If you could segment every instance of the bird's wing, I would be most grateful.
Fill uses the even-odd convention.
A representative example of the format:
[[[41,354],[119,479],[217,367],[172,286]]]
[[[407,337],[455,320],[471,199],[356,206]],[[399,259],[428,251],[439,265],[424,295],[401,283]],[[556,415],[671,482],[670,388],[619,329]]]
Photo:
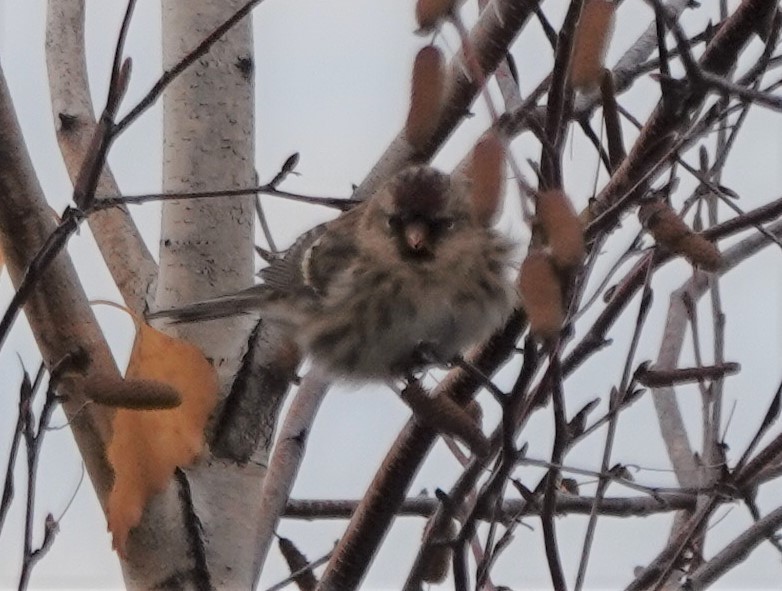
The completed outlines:
[[[327,224],[321,224],[301,235],[287,251],[279,258],[271,262],[269,266],[262,269],[258,274],[266,285],[278,291],[290,293],[308,287],[302,272],[304,261],[308,259],[312,247],[326,232]]]
[[[164,318],[173,323],[182,323],[203,321],[229,317],[260,310],[271,307],[271,305],[280,301],[280,294],[264,285],[256,285],[239,292],[171,309],[157,311],[146,315],[147,320]]]
[[[159,311],[145,315],[147,319],[165,318],[174,323],[196,322],[255,312],[268,319],[296,323],[295,316],[314,306],[318,307],[318,299],[328,292],[332,281],[353,262],[357,253],[354,228],[358,216],[356,207],[335,220],[318,226],[300,236],[281,258],[274,261],[260,272],[263,283],[235,293],[173,309]]]
[[[358,207],[330,222],[320,225],[305,233],[291,246],[283,257],[273,262],[259,273],[265,285],[282,293],[294,294],[299,297],[320,297],[327,293],[331,284],[354,260],[358,251],[355,239],[355,225],[359,218]]]

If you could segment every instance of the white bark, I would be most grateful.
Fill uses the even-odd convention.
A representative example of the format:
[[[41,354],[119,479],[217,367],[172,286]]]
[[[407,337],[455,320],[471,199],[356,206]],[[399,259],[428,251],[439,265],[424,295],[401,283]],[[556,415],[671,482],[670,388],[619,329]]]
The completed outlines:
[[[665,443],[671,463],[680,486],[693,488],[699,485],[699,469],[694,457],[682,416],[673,387],[652,388],[652,397],[656,410],[662,438]],[[708,283],[708,278],[704,273],[696,272],[695,276],[682,287],[671,294],[668,315],[655,367],[660,370],[669,370],[677,368],[685,337],[686,329],[689,324],[685,302],[685,298],[691,298],[694,302],[702,294]]]
[[[260,520],[260,494],[279,394],[287,389],[287,378],[298,357],[273,353],[279,340],[267,330],[255,330],[251,319],[238,318],[173,328],[179,336],[198,345],[218,369],[224,401],[213,418],[212,451],[198,465],[179,472],[166,492],[154,498],[145,512],[141,526],[131,533],[128,560],[122,563],[127,586],[139,589],[170,585],[190,589],[250,589],[258,571],[257,526]],[[251,20],[247,17],[172,83],[164,97],[164,191],[171,192],[245,187],[254,184],[253,68]],[[250,196],[217,200],[184,200],[164,204],[156,307],[166,308],[246,288],[253,282],[253,210]],[[163,63],[167,71],[244,3],[234,0],[166,0],[163,4]],[[248,417],[248,399],[255,413]],[[277,374],[269,366],[278,361]]]
[[[112,410],[97,404],[89,404],[84,394],[88,381],[94,376],[119,376],[110,352],[90,307],[67,252],[62,251],[42,274],[24,309],[45,363],[50,367],[78,348],[84,349],[91,360],[90,371],[85,378],[65,378],[58,392],[65,396],[62,405],[99,500],[104,505],[113,476],[105,457],[105,449],[111,434]],[[54,230],[56,225],[32,166],[14,111],[3,73],[0,66],[0,247],[13,283],[18,286],[30,262]]]
[[[53,112],[58,141],[70,179],[74,184],[90,147],[96,124],[95,112],[91,99],[87,74],[84,30],[85,14],[84,0],[49,0],[47,11],[46,57]],[[88,222],[105,261],[127,306],[138,314],[148,309],[157,273],[157,266],[142,239],[126,207],[118,207],[91,214]],[[120,196],[120,191],[107,163],[99,179],[97,190],[98,195],[109,197]]]
[[[319,408],[330,386],[328,379],[313,368],[302,382],[288,411],[279,433],[262,491],[262,513],[259,530],[259,560],[262,567],[269,550],[279,520],[283,514],[306,450],[307,440]]]

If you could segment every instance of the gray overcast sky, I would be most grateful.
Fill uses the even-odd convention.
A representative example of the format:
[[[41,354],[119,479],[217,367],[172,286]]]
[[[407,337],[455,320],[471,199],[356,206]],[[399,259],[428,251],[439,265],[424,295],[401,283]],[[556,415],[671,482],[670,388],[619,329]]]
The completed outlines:
[[[411,59],[425,40],[414,35],[413,2],[396,0],[266,0],[254,13],[257,53],[258,170],[262,181],[275,173],[288,154],[301,152],[300,177],[290,177],[285,188],[317,195],[347,196],[398,131],[405,117]],[[728,358],[742,361],[743,373],[727,382],[727,406],[738,402],[727,440],[739,454],[756,427],[779,380],[782,323],[779,310],[782,277],[779,251],[769,250],[725,280],[725,305],[728,316]],[[298,497],[359,497],[409,412],[386,388],[332,391],[320,413],[294,494]],[[43,55],[45,6],[44,0],[0,0],[0,57],[41,183],[54,209],[60,211],[68,204],[71,190],[54,138]],[[63,521],[53,549],[35,569],[34,588],[120,587],[120,571],[90,485],[84,482]],[[780,117],[755,110],[748,120],[739,156],[726,171],[725,184],[742,194],[746,209],[780,196]],[[668,519],[605,520],[600,522],[590,572],[595,587],[615,588],[665,540]],[[161,111],[155,107],[118,141],[108,160],[127,195],[160,189],[159,136]],[[49,511],[59,518],[80,480],[81,465],[67,428],[47,434],[39,481],[38,520]],[[115,37],[125,2],[121,0],[92,0],[88,2],[88,54],[95,104],[102,105]],[[159,73],[159,8],[156,2],[140,0],[126,49],[135,62],[127,106],[147,90]],[[648,400],[629,411],[620,426],[614,460],[652,468],[669,468]],[[549,587],[538,522],[529,521],[533,529],[518,528],[516,545],[497,564],[495,581],[517,588]],[[29,332],[21,319],[0,357],[0,372],[7,390],[0,402],[0,458],[4,458],[16,410],[15,392],[21,375],[18,354],[32,372],[39,360]],[[423,520],[404,519],[392,530],[365,584],[367,589],[396,587],[415,553]],[[567,393],[574,406],[606,392],[619,378],[622,360],[604,354],[569,380]],[[120,300],[85,228],[69,245],[90,297]],[[775,588],[782,574],[779,558],[766,544],[720,584],[723,589],[739,587]],[[591,195],[596,165],[594,154],[578,133],[572,135],[567,153],[567,188],[579,207]],[[524,92],[533,87],[550,67],[551,58],[538,26],[533,22],[514,49]],[[668,292],[687,278],[687,266],[676,262],[657,276],[654,318],[641,343],[638,359],[653,359],[659,344]],[[18,568],[24,473],[21,461],[17,470],[17,501],[0,542],[0,587],[15,585]],[[303,230],[333,214],[324,210],[269,200],[268,207],[278,241],[284,246]],[[346,522],[311,523],[284,521],[279,532],[295,540],[311,559],[327,552]],[[648,24],[652,14],[640,0],[628,0],[622,8],[607,63],[612,63]],[[437,157],[435,164],[447,169],[462,158],[489,120],[479,103],[474,114]],[[460,468],[439,443],[411,490],[448,488]],[[133,324],[115,309],[95,308],[121,365],[126,362]],[[558,522],[565,571],[574,573],[586,519],[572,518]],[[547,458],[551,441],[550,415],[541,413],[525,430],[532,457]],[[655,86],[647,82],[621,100],[637,116],[645,115],[658,98]],[[150,205],[132,209],[154,252],[159,229],[158,206]],[[602,445],[602,433],[568,457],[569,464],[594,468]],[[727,536],[748,526],[746,511],[737,505],[718,527]],[[260,588],[285,577],[286,568],[273,549]],[[516,196],[511,190],[501,227],[518,237]],[[666,486],[674,483],[671,473],[643,470],[636,475],[638,482]],[[699,400],[694,390],[685,390],[682,398],[697,437]],[[527,135],[514,144],[519,160],[538,156],[539,147]],[[613,237],[614,253],[629,243],[634,222],[628,221],[626,231]],[[559,23],[565,2],[551,1],[544,4],[554,23]],[[0,280],[0,299],[10,298],[10,283],[5,273]],[[618,325],[611,335],[621,343],[631,324]],[[463,8],[468,21],[475,17],[474,1]],[[705,25],[703,19],[687,20],[692,32]],[[499,417],[489,401],[487,424]],[[512,377],[511,367],[498,378],[501,386]],[[533,481],[534,470],[519,470],[519,476]],[[446,51],[449,56],[457,45],[450,34]],[[685,178],[681,190],[685,196],[693,184]],[[758,56],[760,47],[756,42],[748,54]],[[759,404],[743,404],[747,398],[759,398]],[[63,416],[57,413],[54,424],[63,424]]]

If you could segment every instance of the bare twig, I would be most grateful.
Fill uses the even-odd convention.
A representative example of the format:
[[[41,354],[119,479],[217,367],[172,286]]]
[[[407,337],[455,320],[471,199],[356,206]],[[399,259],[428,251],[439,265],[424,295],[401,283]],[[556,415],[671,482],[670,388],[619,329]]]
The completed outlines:
[[[621,405],[628,392],[632,378],[631,369],[643,328],[651,306],[652,294],[650,283],[654,263],[653,258],[649,265],[643,287],[643,291],[630,346],[626,358],[623,372],[618,389],[613,390],[609,399],[609,408],[612,410]],[[598,484],[595,504],[588,524],[581,556],[575,587],[576,591],[582,590],[585,580],[587,567],[597,521],[597,510],[600,504],[600,499],[604,496],[607,486],[610,481],[601,477]],[[613,414],[609,421],[602,459],[601,472],[608,473],[617,426],[618,414]]]
[[[186,69],[209,51],[213,45],[264,0],[248,0],[243,6],[236,11],[176,64],[168,70],[164,72],[158,80],[142,99],[119,121],[113,127],[113,135],[118,136],[159,98],[167,87]]]
[[[116,197],[102,197],[92,205],[89,212],[97,211],[122,205],[132,205],[160,201],[174,201],[190,199],[198,199],[219,198],[241,196],[256,194],[264,194],[298,202],[329,207],[344,211],[355,206],[357,201],[347,198],[335,198],[310,196],[293,193],[277,189],[275,185],[269,183],[262,185],[238,189],[230,189],[181,193],[154,193]]]
[[[26,373],[20,395],[20,415],[22,419],[22,428],[27,454],[27,493],[25,513],[24,544],[22,566],[18,587],[20,591],[27,588],[33,568],[50,549],[58,529],[58,523],[51,514],[47,515],[45,522],[44,536],[40,548],[32,549],[32,541],[36,487],[39,459],[48,424],[59,400],[56,393],[56,388],[63,374],[75,370],[82,374],[90,361],[85,359],[83,352],[75,352],[59,361],[52,369],[42,408],[36,421],[32,406],[36,391],[30,383]],[[39,370],[35,385],[40,385],[41,370]]]
[[[559,591],[566,591],[567,587],[559,553],[554,522],[556,503],[556,490],[559,478],[559,469],[555,466],[561,463],[568,441],[568,428],[567,424],[564,397],[562,389],[562,377],[557,353],[553,353],[549,359],[552,366],[553,393],[552,400],[555,428],[555,434],[551,457],[552,466],[548,471],[545,481],[545,490],[541,518],[546,556],[553,587]]]
[[[306,447],[307,439],[318,410],[330,386],[330,382],[316,371],[311,371],[302,382],[280,430],[274,450],[264,479],[261,498],[263,520],[258,529],[258,539],[265,541],[258,552],[262,558],[261,565],[264,561],[279,520],[282,514],[303,458]]]
[[[600,505],[600,514],[608,516],[633,516],[650,515],[694,508],[696,496],[691,490],[680,492],[659,492],[653,496],[647,495],[631,497],[605,497]],[[310,520],[331,519],[349,519],[361,500],[317,499],[289,499],[284,515],[286,519]],[[538,503],[530,503],[523,499],[503,499],[498,508],[485,506],[475,516],[480,520],[496,519],[502,522],[508,522],[515,518],[527,516],[539,516],[543,507]],[[399,517],[430,517],[435,513],[440,503],[438,499],[433,497],[412,497],[404,500],[398,511]],[[557,493],[555,512],[562,515],[571,514],[587,515],[591,512],[595,497],[576,496]]]
[[[279,591],[290,585],[292,583],[296,582],[297,577],[309,571],[310,572],[314,569],[328,562],[331,556],[333,551],[330,551],[319,558],[312,561],[297,571],[292,573],[289,577],[267,588],[266,591]]]
[[[777,508],[741,534],[709,560],[701,566],[687,578],[683,588],[689,591],[696,591],[708,588],[712,583],[729,570],[744,561],[754,549],[771,535],[775,534],[782,525],[782,508]]]

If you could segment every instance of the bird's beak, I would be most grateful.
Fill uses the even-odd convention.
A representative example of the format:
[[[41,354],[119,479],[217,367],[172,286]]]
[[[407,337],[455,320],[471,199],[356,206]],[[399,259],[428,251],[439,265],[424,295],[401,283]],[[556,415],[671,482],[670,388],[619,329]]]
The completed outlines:
[[[429,234],[428,227],[423,222],[417,221],[412,221],[405,224],[404,233],[405,241],[410,250],[416,252],[427,250]]]

